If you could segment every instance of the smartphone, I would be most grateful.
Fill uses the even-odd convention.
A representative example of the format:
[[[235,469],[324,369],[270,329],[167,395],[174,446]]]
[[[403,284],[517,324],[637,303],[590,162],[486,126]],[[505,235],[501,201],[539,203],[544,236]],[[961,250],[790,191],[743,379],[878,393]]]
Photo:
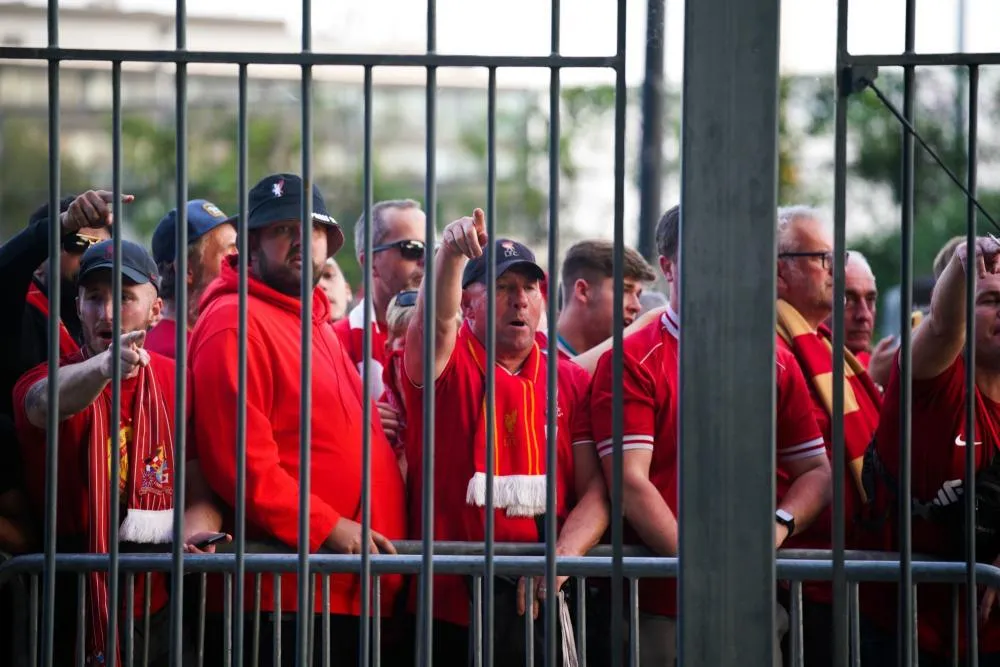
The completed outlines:
[[[215,533],[193,545],[199,549],[203,549],[208,546],[227,540],[227,534],[223,533]]]

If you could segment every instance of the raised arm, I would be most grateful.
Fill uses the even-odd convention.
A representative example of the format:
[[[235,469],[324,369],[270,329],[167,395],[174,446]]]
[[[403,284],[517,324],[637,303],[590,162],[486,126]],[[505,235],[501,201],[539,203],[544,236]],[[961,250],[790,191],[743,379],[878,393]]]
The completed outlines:
[[[82,411],[94,402],[110,381],[112,373],[112,347],[106,351],[81,362],[60,368],[58,377],[59,421],[64,420]],[[49,412],[48,391],[49,378],[45,377],[34,383],[25,395],[24,406],[27,419],[35,428],[46,429]],[[134,377],[141,366],[146,366],[149,362],[148,353],[140,347],[145,336],[145,330],[124,334],[121,338],[122,378]]]
[[[462,274],[467,261],[483,255],[483,248],[488,241],[485,231],[485,220],[483,210],[476,208],[472,217],[467,216],[450,223],[442,233],[442,244],[436,255],[433,269],[435,273],[435,363],[433,376],[435,380],[442,374],[454,349],[458,328],[456,314],[461,307],[462,287]],[[424,312],[425,308],[424,289],[418,292],[416,310],[407,331],[404,365],[408,379],[418,385],[423,384]]]
[[[965,343],[966,309],[966,272],[970,267],[977,271],[977,277],[981,279],[1000,271],[1000,244],[992,238],[979,238],[971,258],[965,243],[958,246],[951,260],[935,285],[932,295],[930,312],[915,332],[912,343],[912,373],[914,379],[928,379],[936,377],[949,368],[961,352]],[[996,294],[982,296],[982,298],[997,298]]]

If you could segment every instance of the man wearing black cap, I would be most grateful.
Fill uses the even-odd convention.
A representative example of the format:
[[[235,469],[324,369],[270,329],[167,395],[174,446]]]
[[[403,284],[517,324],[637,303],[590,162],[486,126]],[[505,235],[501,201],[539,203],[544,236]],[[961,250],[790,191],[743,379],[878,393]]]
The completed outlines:
[[[177,209],[173,209],[164,216],[153,233],[152,254],[162,277],[160,293],[164,303],[161,321],[148,333],[145,348],[175,358],[176,324],[178,317],[183,321],[189,334],[197,319],[200,299],[205,289],[219,274],[223,258],[236,252],[236,231],[233,218],[227,217],[215,204],[203,199],[188,201],[186,208],[188,235],[188,257],[186,280],[178,281],[176,274],[176,243]],[[187,314],[176,313],[176,291],[179,285],[188,290]]]
[[[312,333],[311,494],[309,500],[309,550],[324,547],[338,553],[359,553],[363,547],[381,553],[395,553],[391,540],[405,536],[405,498],[401,474],[394,454],[375,415],[370,424],[363,424],[361,381],[328,320],[329,299],[316,285],[325,261],[343,246],[344,234],[328,212],[318,188],[311,188],[313,220],[301,221],[303,182],[293,174],[274,174],[257,183],[249,194],[248,230],[249,266],[247,322],[246,447],[247,456],[245,505],[251,533],[296,548],[299,542],[299,442],[302,305],[300,296],[303,242],[312,243]],[[191,340],[190,365],[193,378],[194,433],[201,469],[210,488],[229,509],[237,506],[236,416],[239,397],[239,280],[235,255],[223,264],[221,276],[208,287]],[[329,602],[334,651],[344,665],[356,660],[360,583],[354,574],[331,575]],[[294,585],[286,580],[281,589],[283,664],[294,663],[295,612],[304,612]],[[362,442],[364,430],[371,429],[371,543],[362,545],[360,519]],[[215,591],[208,596],[214,637],[224,633],[222,581],[214,581]],[[382,609],[388,615],[403,581],[399,576],[385,576],[381,578]],[[262,610],[271,612],[274,598],[272,576],[262,576]],[[206,664],[223,664],[222,642],[212,642]],[[318,579],[313,612],[322,613],[324,596]],[[390,618],[383,619],[383,641],[390,639]],[[321,636],[323,616],[317,615],[315,637]],[[263,645],[276,641],[269,632],[260,638]],[[253,596],[246,596],[247,610],[253,610]],[[255,636],[248,624],[248,647]],[[272,647],[260,646],[260,651],[267,656]],[[323,652],[314,650],[317,665]]]
[[[121,241],[121,421],[116,434],[109,431],[112,395],[112,327],[114,246],[110,239],[90,247],[83,255],[78,276],[77,305],[83,336],[83,347],[60,359],[59,388],[59,473],[57,499],[57,549],[62,552],[108,553],[109,546],[108,528],[112,474],[118,474],[120,497],[124,509],[117,536],[121,542],[145,544],[170,542],[172,536],[174,449],[171,424],[174,408],[174,361],[142,348],[150,321],[159,313],[158,272],[149,254],[136,243]],[[25,481],[29,498],[39,516],[44,514],[46,435],[49,413],[47,364],[42,364],[25,374],[16,384],[13,395],[16,426],[25,464]],[[88,573],[87,627],[76,629],[85,633],[86,659],[98,665],[105,660],[108,618],[107,572]],[[152,664],[163,664],[167,658],[168,617],[163,613],[168,593],[163,575],[152,575],[151,635],[136,639],[147,642]],[[71,624],[78,601],[68,592],[60,597]],[[144,581],[136,581],[136,615],[144,614]],[[114,473],[109,465],[112,441],[118,444],[121,466]]]
[[[585,410],[588,374],[570,361],[558,359],[557,437],[546,437],[547,386],[545,357],[534,339],[544,303],[539,284],[545,274],[528,248],[512,240],[496,239],[496,322],[487,322],[487,266],[482,248],[488,243],[482,210],[476,209],[473,216],[459,219],[445,228],[435,262],[436,294],[434,368],[426,369],[435,383],[434,539],[482,542],[484,538],[487,464],[494,470],[495,537],[497,542],[538,542],[546,519],[556,520],[559,528],[558,554],[582,555],[599,540],[608,522],[607,500]],[[404,363],[410,382],[405,384],[408,425],[407,455],[411,513],[410,538],[421,538],[422,454],[423,315],[424,295],[421,291],[407,335]],[[459,576],[434,577],[435,656],[443,664],[468,664],[469,587]],[[496,664],[519,664],[524,660],[523,583],[499,578],[496,583],[495,628]],[[556,517],[546,517],[546,452],[550,442],[558,448],[557,481]],[[485,405],[486,337],[490,325],[496,330],[495,404]],[[486,409],[495,410],[495,457],[486,461]],[[536,623],[536,659],[541,660],[543,623]],[[454,315],[461,308],[465,322],[459,326]],[[531,605],[537,615],[537,601]]]

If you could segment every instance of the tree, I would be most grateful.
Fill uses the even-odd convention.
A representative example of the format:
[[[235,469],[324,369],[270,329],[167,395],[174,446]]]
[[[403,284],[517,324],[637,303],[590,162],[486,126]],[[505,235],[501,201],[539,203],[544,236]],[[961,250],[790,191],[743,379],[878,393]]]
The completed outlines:
[[[903,199],[901,166],[903,127],[870,89],[850,98],[848,108],[849,144],[854,149],[848,164],[848,174],[873,186],[887,188],[897,206]],[[924,149],[915,143],[913,268],[915,275],[929,274],[938,249],[952,236],[966,233],[966,197]],[[953,81],[925,70],[916,77],[916,130],[952,170],[962,179],[966,162],[964,128],[957,128],[954,120]],[[866,255],[882,288],[899,283],[901,263],[901,232],[898,215],[875,230],[849,240],[849,244]],[[833,79],[827,79],[817,88],[810,110],[812,121],[809,131],[812,135],[828,134],[832,131],[834,94]],[[903,88],[901,77],[884,74],[875,82],[882,92],[900,108]],[[977,197],[995,219],[1000,211],[1000,191],[981,187]],[[986,134],[986,142],[981,141],[977,153],[981,162],[987,163],[997,155],[997,147]],[[980,214],[977,229],[984,231],[992,227]],[[989,126],[995,118],[980,118],[980,126]]]

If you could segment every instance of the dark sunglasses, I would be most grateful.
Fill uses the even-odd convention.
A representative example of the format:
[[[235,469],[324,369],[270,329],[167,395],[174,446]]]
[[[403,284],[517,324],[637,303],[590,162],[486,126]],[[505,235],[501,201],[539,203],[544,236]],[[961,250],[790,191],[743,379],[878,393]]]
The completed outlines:
[[[406,290],[398,293],[395,298],[396,305],[402,307],[411,307],[415,305],[417,300],[418,292],[417,290]]]
[[[408,260],[417,260],[423,258],[425,249],[425,242],[416,240],[403,240],[392,243],[379,245],[372,248],[373,253],[382,252],[394,248],[398,248],[402,257]]]
[[[91,246],[103,240],[89,235],[76,234],[72,234],[63,238],[61,244],[64,251],[71,254],[82,254]]]

